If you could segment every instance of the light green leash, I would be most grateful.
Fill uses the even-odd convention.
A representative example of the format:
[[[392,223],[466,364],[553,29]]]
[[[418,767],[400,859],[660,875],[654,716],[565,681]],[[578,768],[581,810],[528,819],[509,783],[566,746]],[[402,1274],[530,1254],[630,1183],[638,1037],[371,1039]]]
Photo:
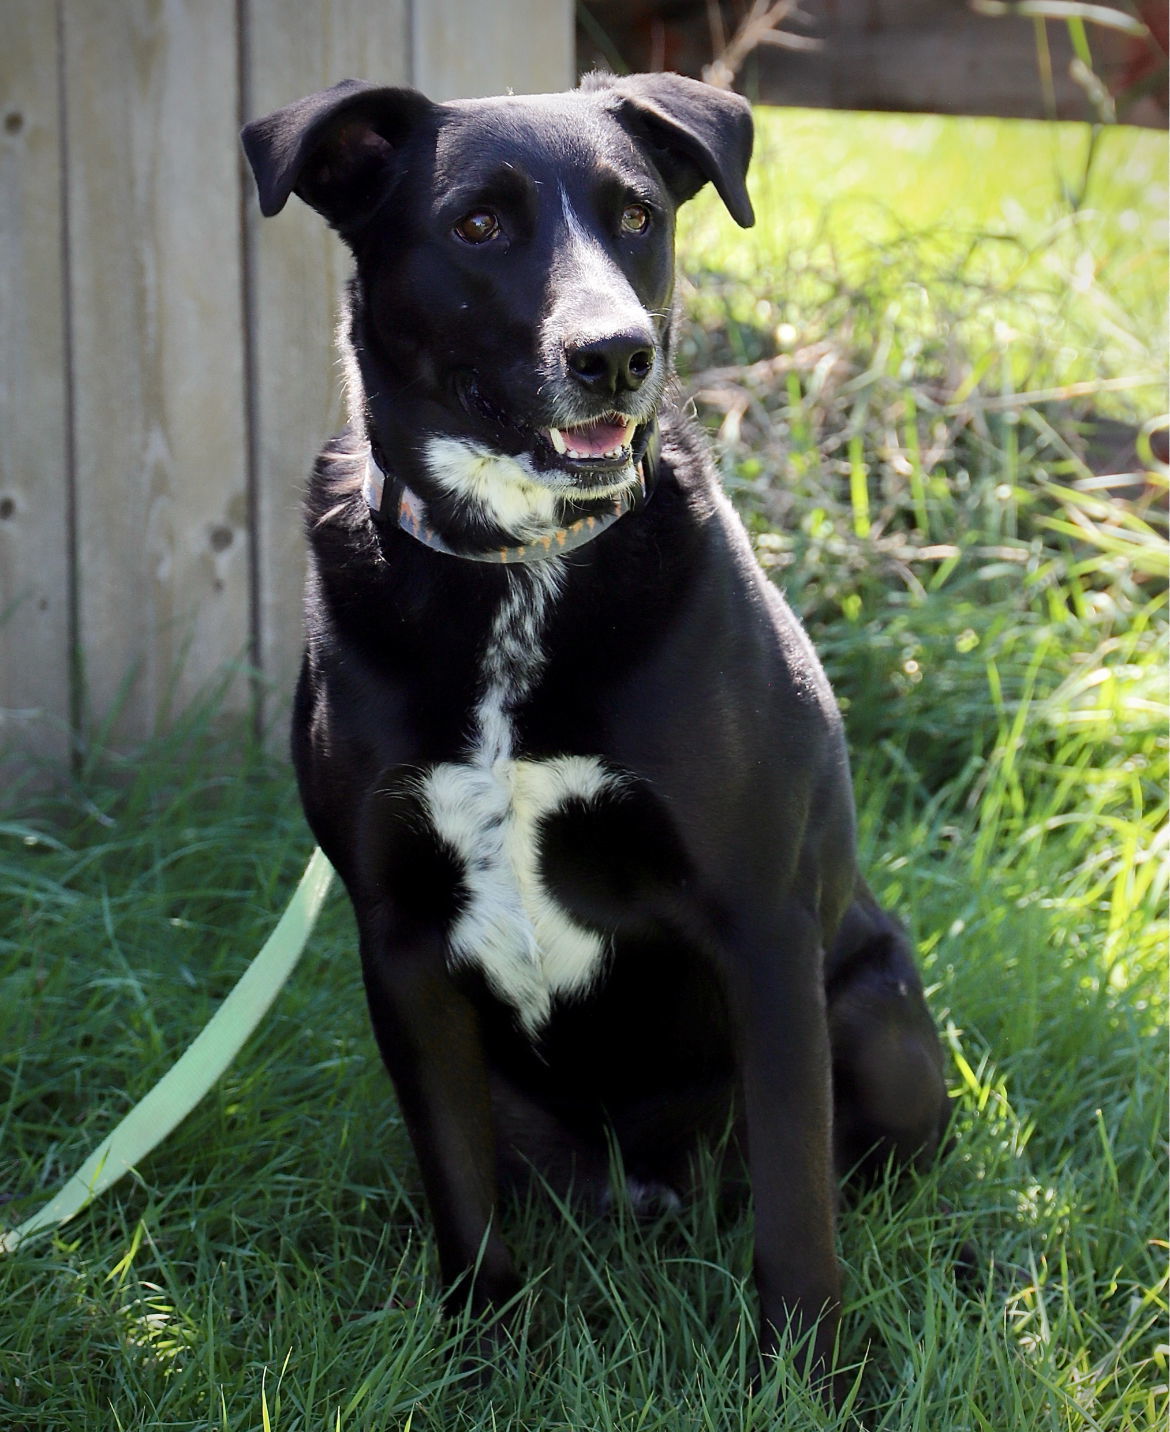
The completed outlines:
[[[0,1252],[10,1252],[30,1237],[49,1232],[75,1216],[157,1146],[197,1104],[226,1069],[267,1011],[300,957],[330,885],[333,871],[319,848],[313,854],[293,896],[268,939],[211,1019],[173,1066],[111,1132],[47,1205],[17,1227],[0,1234]]]

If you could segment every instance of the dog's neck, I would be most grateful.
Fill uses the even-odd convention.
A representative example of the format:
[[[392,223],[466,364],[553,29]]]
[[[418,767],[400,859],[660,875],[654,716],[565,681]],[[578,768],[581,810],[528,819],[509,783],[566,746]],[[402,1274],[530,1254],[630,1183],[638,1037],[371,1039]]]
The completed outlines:
[[[446,542],[428,518],[425,502],[400,478],[389,471],[373,443],[368,447],[362,489],[372,517],[379,523],[396,521],[399,528],[434,551],[469,560],[499,564],[519,564],[540,561],[563,555],[590,542],[627,513],[641,507],[652,493],[657,475],[659,437],[656,423],[644,454],[637,466],[638,488],[615,498],[597,510],[584,514],[572,522],[522,543],[473,549],[455,549]]]

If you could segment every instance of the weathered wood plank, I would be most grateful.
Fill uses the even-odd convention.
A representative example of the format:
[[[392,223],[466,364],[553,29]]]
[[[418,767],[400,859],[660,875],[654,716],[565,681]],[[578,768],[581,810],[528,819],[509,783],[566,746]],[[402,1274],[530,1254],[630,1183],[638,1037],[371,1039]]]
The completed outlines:
[[[497,94],[511,90],[517,93],[550,92],[568,87],[573,83],[575,50],[572,4],[567,0],[511,0],[506,4],[486,6],[479,0],[412,0],[412,71],[414,84],[436,100]]]
[[[342,245],[317,216],[296,199],[275,221],[260,219],[249,174],[243,174],[251,362],[252,471],[257,569],[256,603],[257,653],[266,692],[265,714],[283,742],[283,726],[302,646],[302,594],[304,558],[300,500],[314,457],[325,438],[344,423],[339,371],[332,342],[342,285],[350,266]],[[387,83],[409,83],[405,0],[302,1],[293,7],[281,0],[250,0],[244,46],[243,119],[253,118],[349,75]]]
[[[234,0],[64,0],[64,41],[77,474],[77,575],[87,714],[97,723],[116,715],[110,731],[118,741],[147,735],[200,692],[229,659],[245,656],[249,640],[249,590],[236,133],[237,92]],[[230,687],[229,702],[247,700],[247,682],[239,678]]]
[[[70,588],[68,521],[70,494],[68,458],[57,36],[55,7],[38,0],[12,0],[5,6],[0,58],[0,748],[59,759],[69,750]]]

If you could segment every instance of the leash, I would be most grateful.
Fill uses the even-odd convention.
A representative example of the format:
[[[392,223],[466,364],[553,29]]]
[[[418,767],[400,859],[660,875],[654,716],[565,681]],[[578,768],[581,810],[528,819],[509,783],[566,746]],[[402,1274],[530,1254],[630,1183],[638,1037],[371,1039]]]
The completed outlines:
[[[219,1079],[263,1017],[299,959],[331,883],[333,871],[321,850],[316,849],[275,928],[210,1020],[173,1066],[98,1146],[47,1205],[18,1226],[0,1233],[0,1252],[11,1252],[29,1238],[48,1233],[74,1217],[161,1143]]]

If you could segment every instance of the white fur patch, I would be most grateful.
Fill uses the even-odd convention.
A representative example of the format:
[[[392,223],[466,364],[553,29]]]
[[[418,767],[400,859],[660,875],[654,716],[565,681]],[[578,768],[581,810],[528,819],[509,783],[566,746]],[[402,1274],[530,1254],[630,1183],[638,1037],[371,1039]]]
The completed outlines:
[[[605,956],[605,939],[575,923],[546,890],[539,871],[539,830],[543,819],[572,799],[593,800],[618,787],[621,779],[592,757],[565,756],[539,761],[514,759],[512,710],[531,690],[545,662],[540,643],[544,615],[560,584],[560,566],[555,560],[512,573],[509,590],[495,616],[482,665],[482,686],[466,761],[435,766],[422,779],[422,794],[434,830],[462,859],[467,902],[448,935],[451,960],[481,967],[495,993],[515,1007],[524,1026],[534,1034],[547,1019],[553,998],[586,990],[598,972]]]
[[[556,525],[556,499],[553,487],[538,477],[526,456],[510,457],[469,441],[443,437],[431,437],[426,441],[425,458],[429,473],[438,485],[461,500],[471,510],[487,518],[519,540],[529,539],[547,532]]]
[[[570,475],[547,471],[539,474],[525,455],[513,457],[466,440],[431,436],[426,442],[425,458],[430,476],[446,491],[458,497],[470,512],[490,520],[521,542],[547,535],[557,527],[557,497],[580,495],[579,486]],[[639,475],[632,462],[605,483],[591,484],[587,495],[592,499],[612,498],[625,493],[639,482]]]
[[[621,273],[604,249],[597,235],[591,232],[575,211],[564,185],[560,184],[558,188],[563,218],[568,236],[558,260],[571,270],[574,284],[585,291],[594,290],[600,295],[612,295],[623,279]],[[641,306],[634,297],[632,288],[627,283],[623,286],[628,289],[630,298],[639,310]]]
[[[541,762],[501,760],[488,770],[478,765],[443,764],[429,773],[425,786],[427,806],[435,830],[464,860],[467,903],[449,934],[452,959],[481,967],[495,993],[516,1008],[524,1025],[534,1033],[547,1019],[553,998],[586,990],[599,970],[605,953],[604,938],[576,924],[547,891],[540,877],[538,836],[541,820],[573,798],[591,800],[617,786],[619,780],[591,758],[563,757]]]

